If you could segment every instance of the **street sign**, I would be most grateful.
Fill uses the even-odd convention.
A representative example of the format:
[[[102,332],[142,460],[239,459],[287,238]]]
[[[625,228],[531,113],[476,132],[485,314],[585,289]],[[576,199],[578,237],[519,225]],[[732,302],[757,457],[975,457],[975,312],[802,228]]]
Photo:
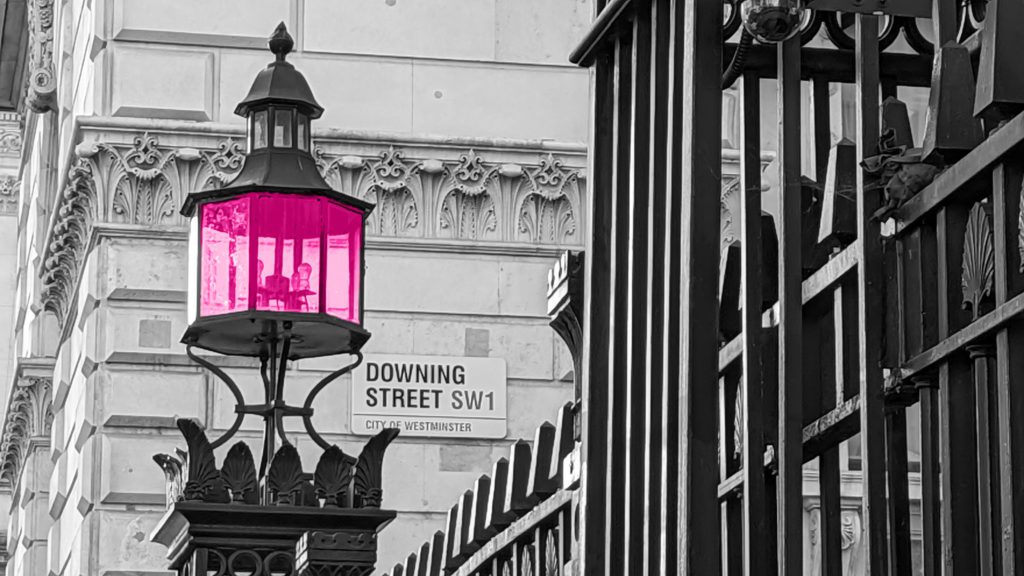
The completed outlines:
[[[507,430],[507,368],[504,359],[496,358],[366,354],[362,364],[352,374],[351,425],[353,434],[372,435],[387,427],[399,428],[404,437],[504,438]]]

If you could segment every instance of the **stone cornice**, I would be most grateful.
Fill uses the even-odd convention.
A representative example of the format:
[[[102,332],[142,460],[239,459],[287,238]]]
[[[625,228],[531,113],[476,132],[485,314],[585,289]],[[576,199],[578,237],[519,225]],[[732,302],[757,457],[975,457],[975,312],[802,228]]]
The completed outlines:
[[[33,444],[43,446],[48,445],[53,418],[52,405],[52,381],[53,359],[23,359],[18,362],[5,413],[2,438],[0,442],[0,485],[13,488],[17,486],[25,463]]]
[[[353,146],[367,145],[376,148],[393,146],[397,148],[408,149],[414,148],[466,150],[471,148],[478,151],[528,152],[547,153],[585,158],[587,149],[585,143],[522,139],[468,137],[402,133],[378,131],[358,131],[324,127],[318,127],[313,130],[313,139],[322,145],[339,144]],[[87,134],[103,135],[99,139],[113,140],[119,132],[133,137],[142,131],[157,136],[168,145],[175,145],[168,137],[187,137],[211,138],[215,141],[231,138],[242,140],[245,133],[244,125],[237,123],[197,122],[178,120],[99,116],[84,116],[76,118],[77,130],[88,140]]]

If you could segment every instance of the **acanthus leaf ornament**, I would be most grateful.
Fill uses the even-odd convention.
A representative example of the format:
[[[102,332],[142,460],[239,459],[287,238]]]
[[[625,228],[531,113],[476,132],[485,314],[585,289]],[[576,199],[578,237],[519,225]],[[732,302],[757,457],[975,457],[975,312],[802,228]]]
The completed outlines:
[[[419,206],[412,191],[419,168],[418,164],[405,162],[403,152],[396,150],[393,146],[380,154],[379,159],[367,163],[365,167],[369,177],[369,190],[364,196],[378,207],[371,214],[368,223],[368,233],[384,236],[417,236],[419,221]]]
[[[0,448],[0,481],[11,488],[17,486],[33,441],[48,444],[53,419],[52,402],[52,379],[45,377],[30,376],[18,378],[11,393],[6,412]]]
[[[995,275],[995,258],[993,232],[991,224],[991,205],[986,202],[977,202],[972,208],[969,214],[964,235],[962,274],[963,308],[971,307],[975,320],[980,314],[980,305],[983,299],[991,294]]]
[[[77,284],[89,237],[96,218],[96,192],[92,165],[87,159],[79,159],[72,167],[69,173],[68,184],[60,198],[54,225],[51,230],[45,253],[41,272],[42,282],[42,300],[44,309],[54,313],[63,326],[67,318],[71,299]]]
[[[521,189],[517,203],[516,239],[538,243],[565,244],[573,244],[576,237],[577,220],[576,215],[580,209],[579,171],[566,169],[561,160],[556,160],[552,154],[548,154],[541,162],[539,167],[524,169],[526,181]]]

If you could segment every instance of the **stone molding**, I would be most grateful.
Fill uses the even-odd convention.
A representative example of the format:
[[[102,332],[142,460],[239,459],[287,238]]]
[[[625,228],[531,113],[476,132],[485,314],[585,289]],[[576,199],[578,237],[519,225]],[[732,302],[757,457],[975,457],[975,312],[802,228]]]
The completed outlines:
[[[4,421],[2,440],[0,444],[0,484],[13,488],[19,483],[22,469],[34,445],[48,445],[54,416],[52,409],[52,377],[37,375],[20,375],[15,381],[10,395]]]
[[[550,151],[456,150],[443,146],[398,146],[383,141],[375,146],[346,146],[345,142],[321,141],[314,146],[314,157],[326,180],[337,190],[378,204],[367,223],[370,238],[476,243],[497,242],[514,245],[575,246],[583,244],[584,170],[577,154],[558,154]],[[178,212],[189,192],[218,187],[231,180],[243,164],[244,141],[235,137],[190,138],[202,147],[180,145],[189,139],[180,134],[109,134],[107,140],[88,140],[75,147],[65,187],[57,200],[40,272],[43,281],[42,300],[44,308],[56,314],[62,325],[67,321],[95,224],[113,224],[184,230],[187,221]],[[158,139],[165,137],[175,144],[163,145]]]
[[[54,46],[54,0],[28,0],[28,17],[29,37],[28,58],[26,76],[26,103],[30,109],[38,113],[48,112],[53,109],[56,90],[56,79],[53,54]]]

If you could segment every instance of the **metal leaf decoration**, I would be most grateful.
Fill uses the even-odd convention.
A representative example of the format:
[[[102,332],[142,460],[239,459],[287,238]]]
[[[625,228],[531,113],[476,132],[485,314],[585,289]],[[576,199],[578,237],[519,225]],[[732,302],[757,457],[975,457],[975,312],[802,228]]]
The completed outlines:
[[[183,499],[183,462],[177,458],[166,454],[155,454],[153,459],[161,468],[164,472],[167,486],[166,485],[167,504],[170,505]]]
[[[300,456],[294,446],[287,444],[279,449],[272,459],[267,477],[268,486],[271,492],[276,498],[276,504],[291,505],[296,503],[304,484],[304,480]]]
[[[325,506],[337,507],[350,505],[349,495],[351,491],[352,475],[356,459],[347,455],[337,445],[332,445],[321,457],[316,468],[314,476],[314,485],[316,497],[325,499]]]
[[[969,214],[965,232],[963,257],[962,274],[963,308],[971,306],[975,320],[979,315],[979,307],[983,298],[991,294],[994,280],[995,268],[994,242],[991,224],[990,204],[979,202],[974,205]]]
[[[354,507],[379,508],[382,500],[382,467],[384,455],[388,445],[399,435],[399,430],[395,428],[386,428],[368,441],[361,452],[357,462],[354,481],[354,489],[355,495],[360,501],[358,507],[354,501]]]
[[[221,471],[221,476],[231,496],[233,502],[251,504],[258,504],[259,498],[257,487],[256,473],[254,459],[250,449],[244,442],[238,442],[232,446],[225,458]]]
[[[561,572],[561,567],[560,556],[557,542],[559,533],[557,527],[549,530],[546,537],[545,556],[545,576],[559,576]]]
[[[195,421],[188,419],[177,419],[177,425],[185,439],[188,449],[186,481],[183,491],[183,498],[187,501],[227,502],[227,494],[217,469],[212,447],[203,430]]]
[[[527,544],[521,548],[521,552],[519,576],[534,576],[534,553],[536,542]]]

